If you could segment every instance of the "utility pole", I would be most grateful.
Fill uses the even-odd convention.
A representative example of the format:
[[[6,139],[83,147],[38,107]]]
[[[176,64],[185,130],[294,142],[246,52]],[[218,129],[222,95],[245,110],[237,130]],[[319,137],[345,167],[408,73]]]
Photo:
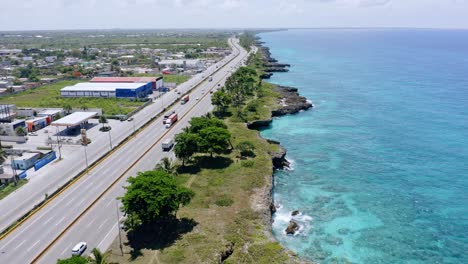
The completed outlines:
[[[121,229],[119,215],[119,211],[118,200],[116,200],[116,211],[117,219],[117,223],[119,238],[119,245],[121,252],[122,257],[124,255],[123,252],[123,248],[121,234]]]
[[[61,153],[61,145],[59,135],[59,128],[60,127],[56,126],[57,130],[57,135],[56,133],[57,140],[57,144],[59,152],[59,160],[63,159],[62,158]]]
[[[16,186],[18,182],[17,177],[17,172],[15,167],[13,163],[13,158],[14,154],[12,153],[10,156],[11,163],[11,167],[13,172],[13,174],[15,185]]]
[[[108,130],[110,148],[112,150],[113,149],[111,135],[111,129]]]

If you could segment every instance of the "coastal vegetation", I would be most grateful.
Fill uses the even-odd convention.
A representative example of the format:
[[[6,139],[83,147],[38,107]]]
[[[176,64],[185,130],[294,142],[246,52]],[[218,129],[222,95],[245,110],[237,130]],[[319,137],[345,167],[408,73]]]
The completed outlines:
[[[270,231],[271,214],[270,210],[271,200],[270,193],[272,181],[272,154],[280,151],[279,145],[268,142],[260,137],[258,131],[248,129],[246,123],[255,120],[266,120],[271,118],[271,111],[278,108],[279,94],[272,90],[273,86],[260,80],[259,76],[261,72],[252,64],[248,67],[242,68],[230,77],[225,87],[213,95],[213,100],[216,107],[214,114],[191,119],[189,127],[175,137],[176,144],[174,151],[179,160],[174,163],[166,159],[158,167],[177,171],[176,181],[190,189],[195,194],[190,202],[177,212],[177,222],[158,237],[148,234],[136,244],[127,235],[124,239],[124,256],[120,255],[119,242],[115,241],[112,247],[110,258],[112,262],[127,263],[285,263],[295,263],[299,260],[272,238]]]

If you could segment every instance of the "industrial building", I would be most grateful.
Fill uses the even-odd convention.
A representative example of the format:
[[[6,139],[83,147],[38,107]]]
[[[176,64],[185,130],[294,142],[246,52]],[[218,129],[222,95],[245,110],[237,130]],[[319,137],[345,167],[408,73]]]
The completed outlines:
[[[163,82],[163,77],[96,77],[90,80],[90,82],[95,83],[146,83],[151,82],[152,84],[152,88],[153,90],[157,90],[163,87],[164,83]]]
[[[61,89],[61,97],[90,97],[113,98],[143,98],[152,93],[152,89],[153,85],[152,82],[142,83],[109,83],[91,82],[86,83],[79,83],[73,86],[69,86]]]
[[[204,63],[198,59],[176,59],[172,60],[162,60],[156,63],[161,66],[164,67],[175,67],[187,69],[200,69],[205,67]]]

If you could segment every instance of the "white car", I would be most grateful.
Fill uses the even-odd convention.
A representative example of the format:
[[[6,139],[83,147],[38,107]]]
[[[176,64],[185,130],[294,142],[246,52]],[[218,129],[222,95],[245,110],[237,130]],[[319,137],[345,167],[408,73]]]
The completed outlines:
[[[82,255],[85,250],[86,250],[87,246],[88,245],[84,242],[79,242],[78,244],[73,247],[72,251],[72,255],[77,256],[78,256]]]
[[[199,97],[196,97],[196,100],[199,100]]]

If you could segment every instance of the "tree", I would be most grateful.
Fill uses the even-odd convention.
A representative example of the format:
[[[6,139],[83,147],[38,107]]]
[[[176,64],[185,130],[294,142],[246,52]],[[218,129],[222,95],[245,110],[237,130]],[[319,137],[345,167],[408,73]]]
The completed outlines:
[[[4,150],[2,149],[4,148],[0,148],[0,164],[3,164],[5,161],[7,156]]]
[[[103,124],[102,125],[102,129],[104,132],[105,128],[104,129],[105,125],[105,124],[109,123],[108,122],[107,118],[103,115],[102,114],[99,118],[99,123]]]
[[[182,159],[182,166],[185,166],[185,162],[198,151],[198,143],[200,139],[197,134],[191,133],[181,133],[177,135],[176,134],[175,141],[174,152],[177,158]]]
[[[229,142],[231,135],[227,129],[218,127],[208,127],[200,130],[199,135],[201,139],[200,149],[202,152],[209,153],[211,157],[213,157],[213,153],[220,154],[224,152],[228,148],[230,144]]]
[[[166,220],[174,218],[179,207],[188,204],[194,195],[193,191],[185,187],[179,185],[174,177],[170,174],[162,170],[155,170],[140,173],[135,177],[131,177],[126,181],[130,184],[125,187],[126,191],[125,195],[121,198],[123,206],[122,207],[123,211],[134,223],[136,221],[142,224],[150,224],[155,223],[159,220]]]
[[[226,92],[222,91],[218,91],[214,93],[211,99],[214,106],[216,106],[219,112],[224,113],[226,112],[229,106],[232,102],[232,100],[231,98]]]
[[[107,253],[102,253],[99,249],[95,248],[92,251],[92,255],[88,258],[88,262],[86,263],[95,264],[106,264],[108,255]]]
[[[190,127],[189,131],[192,133],[197,133],[203,129],[205,128],[212,127],[217,127],[226,129],[227,127],[222,120],[216,118],[200,117],[195,117],[190,120]]]
[[[25,136],[27,133],[25,128],[21,126],[20,126],[16,128],[15,131],[16,135],[21,136]]]
[[[84,111],[86,111],[90,108],[85,104],[84,103],[81,107],[81,109]]]
[[[241,156],[244,157],[251,157],[255,155],[253,151],[254,151],[255,147],[253,143],[249,141],[241,141],[237,146],[236,148],[239,150]]]
[[[72,106],[69,104],[65,104],[67,105],[64,105],[63,109],[65,110],[68,115],[72,110]]]
[[[57,260],[57,264],[87,264],[88,262],[89,261],[85,258],[81,256],[73,256],[67,259],[61,259]]]
[[[177,172],[176,167],[173,163],[171,159],[167,157],[165,157],[161,159],[161,160],[155,167],[156,170],[160,170],[159,169],[167,172],[171,174],[177,175]]]

